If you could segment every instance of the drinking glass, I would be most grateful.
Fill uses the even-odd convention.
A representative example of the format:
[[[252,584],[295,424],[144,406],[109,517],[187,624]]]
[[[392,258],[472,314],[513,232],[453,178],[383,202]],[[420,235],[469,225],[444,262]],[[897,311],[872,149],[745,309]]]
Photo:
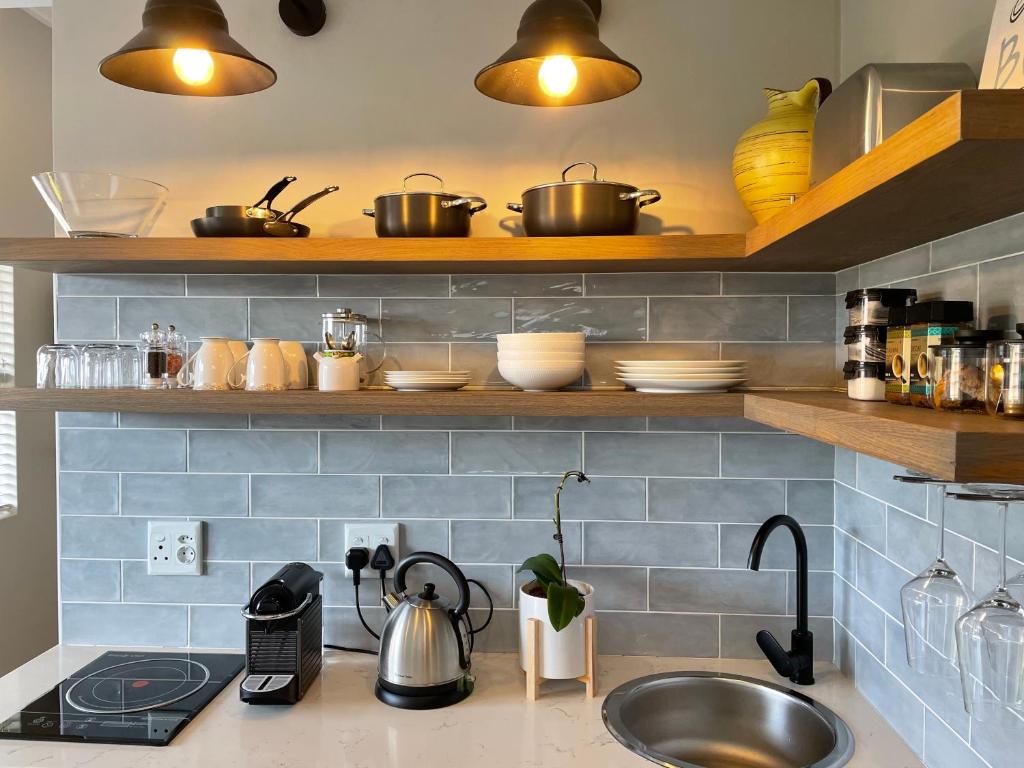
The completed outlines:
[[[119,349],[115,344],[89,344],[82,350],[82,372],[81,381],[83,389],[102,389],[119,387],[121,378]]]
[[[998,505],[1000,520],[1000,579],[997,587],[957,621],[957,642],[965,707],[972,717],[982,720],[998,717],[1006,707],[1024,713],[1024,608],[1007,589],[1006,564],[1006,536],[1008,507],[1012,503],[1024,503],[1024,488],[975,486],[962,493],[949,494],[956,498],[969,501],[994,502]]]
[[[945,560],[944,533],[946,482],[925,476],[895,476],[898,482],[927,486],[929,507],[938,510],[938,535],[936,559],[930,566],[901,588],[901,599],[907,659],[909,666],[920,674],[955,678],[959,673],[956,666],[956,621],[974,601],[972,594],[959,576]]]
[[[134,345],[118,345],[117,351],[118,363],[118,381],[117,386],[124,388],[135,388],[139,386],[141,379],[141,364],[138,347]]]
[[[37,352],[37,388],[43,389],[66,388],[78,388],[80,384],[80,354],[78,348],[73,345],[61,344],[41,346]]]

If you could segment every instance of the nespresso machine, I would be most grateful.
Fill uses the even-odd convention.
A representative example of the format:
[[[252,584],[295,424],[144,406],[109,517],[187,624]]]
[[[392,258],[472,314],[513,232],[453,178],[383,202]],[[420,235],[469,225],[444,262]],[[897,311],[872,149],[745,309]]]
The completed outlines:
[[[241,684],[240,695],[242,701],[251,704],[293,704],[299,702],[322,667],[322,598],[319,585],[324,575],[303,563],[292,563],[283,567],[269,580],[257,589],[241,611],[246,620],[246,674]]]

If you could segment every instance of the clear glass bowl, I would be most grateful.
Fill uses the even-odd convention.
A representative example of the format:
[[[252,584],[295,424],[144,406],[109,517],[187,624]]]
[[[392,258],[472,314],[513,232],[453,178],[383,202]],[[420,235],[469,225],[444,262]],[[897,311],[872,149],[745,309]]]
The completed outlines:
[[[159,184],[146,180],[103,173],[71,172],[48,172],[32,176],[33,182],[63,230],[72,238],[109,237],[144,237],[148,234],[165,207],[168,189]]]

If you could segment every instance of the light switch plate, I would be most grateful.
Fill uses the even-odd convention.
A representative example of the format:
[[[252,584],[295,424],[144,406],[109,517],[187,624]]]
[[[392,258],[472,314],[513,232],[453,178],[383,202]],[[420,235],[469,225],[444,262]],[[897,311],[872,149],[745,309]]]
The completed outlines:
[[[376,549],[381,543],[387,545],[396,564],[400,558],[399,537],[399,523],[359,523],[345,525],[345,539],[343,551],[347,552],[350,548],[359,547],[366,548],[371,560]],[[371,569],[368,564],[362,571],[362,577],[364,581],[369,578],[379,578],[378,572]],[[347,567],[344,574],[349,577],[353,574]],[[392,577],[393,569],[385,573],[388,578]]]
[[[149,521],[148,526],[148,575],[160,575],[202,576],[205,553],[202,521],[175,521]]]

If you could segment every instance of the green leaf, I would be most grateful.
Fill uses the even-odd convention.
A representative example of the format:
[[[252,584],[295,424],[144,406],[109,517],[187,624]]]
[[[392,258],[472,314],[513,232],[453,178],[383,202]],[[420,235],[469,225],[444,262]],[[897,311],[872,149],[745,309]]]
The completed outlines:
[[[547,588],[548,608],[549,620],[557,633],[569,625],[573,619],[581,614],[585,607],[584,599],[575,587],[570,585],[566,586],[559,584],[549,584]]]
[[[549,554],[543,554],[528,558],[518,570],[518,572],[531,571],[541,585],[546,587],[551,584],[562,584],[562,578],[561,570],[556,560]]]

